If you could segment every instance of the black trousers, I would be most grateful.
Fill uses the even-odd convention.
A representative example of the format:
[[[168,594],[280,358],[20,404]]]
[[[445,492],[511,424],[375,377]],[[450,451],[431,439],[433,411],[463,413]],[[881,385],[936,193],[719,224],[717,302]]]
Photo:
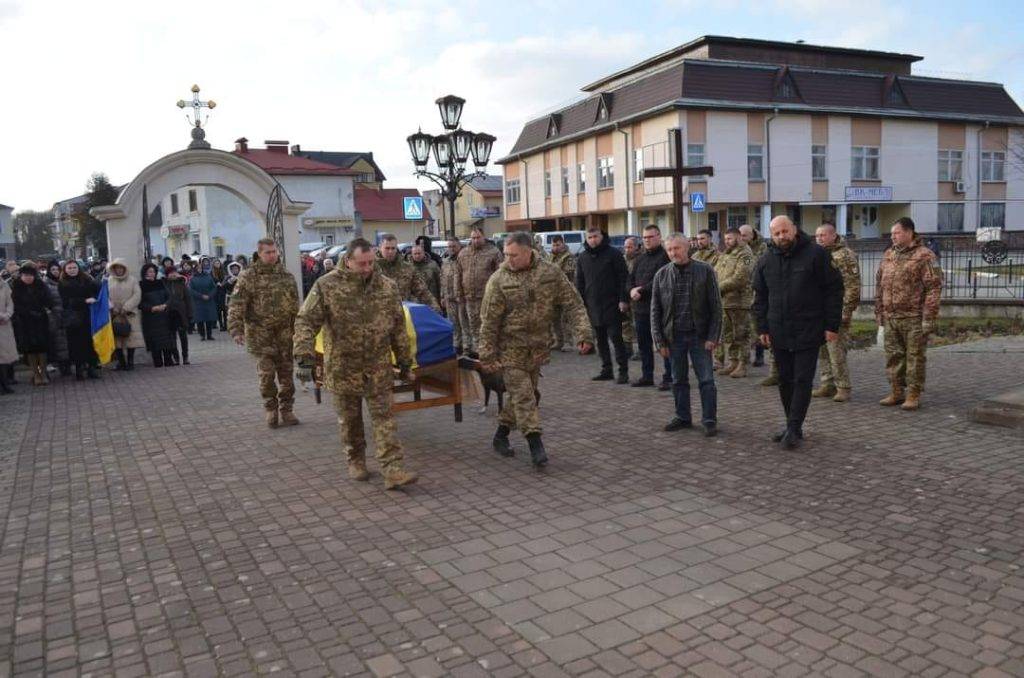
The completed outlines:
[[[787,421],[787,430],[802,434],[802,428],[810,402],[814,376],[816,371],[819,347],[793,351],[781,350],[773,347],[772,351],[779,371],[779,391]]]
[[[217,311],[218,319],[218,327],[220,331],[226,331],[227,327],[227,321],[228,309],[226,305],[218,305]]]
[[[653,380],[655,367],[654,345],[651,330],[650,313],[639,313],[635,316],[634,323],[639,355],[641,359],[642,379],[647,380]],[[672,383],[672,368],[668,358],[662,360],[663,364],[663,370],[662,383]]]
[[[628,354],[623,340],[621,322],[610,325],[600,326],[593,326],[597,347],[602,363],[602,372],[612,372],[612,366],[611,351],[609,347],[609,339],[614,350],[616,363],[622,373],[628,372]]]

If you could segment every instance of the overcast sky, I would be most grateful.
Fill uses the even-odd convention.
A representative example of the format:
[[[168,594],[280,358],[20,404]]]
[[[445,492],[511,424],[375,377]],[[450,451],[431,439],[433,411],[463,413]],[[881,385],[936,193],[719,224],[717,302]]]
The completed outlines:
[[[49,209],[54,201],[81,193],[91,172],[104,171],[115,183],[126,182],[156,158],[185,147],[189,140],[185,116],[174,105],[196,82],[218,105],[207,124],[209,142],[226,150],[243,134],[257,147],[266,139],[285,139],[311,150],[373,151],[393,187],[414,185],[405,137],[420,126],[434,134],[441,128],[433,99],[451,92],[467,98],[463,126],[497,135],[494,158],[506,153],[526,120],[576,97],[583,83],[704,34],[786,40],[914,53],[926,58],[914,68],[920,74],[1002,82],[1019,104],[1024,102],[1024,15],[1018,2],[893,2],[889,0],[700,0],[459,2],[413,2],[322,0],[208,0],[198,3],[149,0],[0,0],[0,61],[6,100],[1,114],[4,140],[0,160],[0,202],[21,209]]]

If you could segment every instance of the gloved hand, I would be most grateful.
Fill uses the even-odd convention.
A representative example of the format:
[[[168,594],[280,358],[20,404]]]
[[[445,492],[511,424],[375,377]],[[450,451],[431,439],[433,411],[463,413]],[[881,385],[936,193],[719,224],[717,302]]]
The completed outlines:
[[[310,382],[313,377],[313,372],[314,360],[303,357],[299,359],[297,368],[295,374],[299,381],[304,384]]]
[[[412,382],[416,379],[410,365],[406,364],[399,364],[399,379],[405,382]]]

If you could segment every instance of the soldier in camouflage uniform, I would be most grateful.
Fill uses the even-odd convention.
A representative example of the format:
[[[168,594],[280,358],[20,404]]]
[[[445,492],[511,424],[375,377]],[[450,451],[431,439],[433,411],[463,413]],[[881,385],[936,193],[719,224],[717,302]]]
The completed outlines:
[[[403,470],[403,450],[398,438],[391,408],[394,375],[391,358],[393,354],[403,380],[411,380],[411,351],[400,297],[395,282],[381,274],[375,264],[371,243],[359,237],[351,242],[341,266],[315,282],[295,321],[294,343],[301,382],[309,381],[314,363],[316,335],[322,331],[324,356],[324,384],[333,394],[343,449],[347,457],[349,477],[358,482],[369,479],[365,461],[366,446],[361,404],[365,398],[371,418],[377,458],[382,471],[386,490],[414,483],[418,477]]]
[[[575,267],[576,261],[575,257],[568,249],[562,236],[555,235],[552,239],[552,249],[550,262],[562,271],[571,283],[575,280]],[[567,350],[566,343],[566,319],[564,313],[557,313],[552,324],[552,344],[551,349],[561,351]]]
[[[482,229],[474,228],[471,232],[470,245],[460,252],[457,262],[458,266],[456,280],[457,291],[460,302],[465,304],[469,324],[468,341],[465,347],[470,354],[476,355],[479,348],[479,336],[481,320],[481,305],[486,285],[489,279],[501,263],[501,255],[497,248],[485,239]]]
[[[707,229],[703,229],[697,232],[694,249],[690,252],[690,257],[714,267],[716,264],[720,253],[715,246],[712,236],[711,231]]]
[[[860,275],[857,257],[837,233],[835,225],[824,221],[815,233],[816,242],[830,252],[833,264],[842,275],[844,286],[844,294],[841,325],[838,340],[826,343],[820,348],[819,359],[821,382],[819,388],[812,392],[813,397],[831,397],[836,403],[849,401],[851,385],[847,361],[847,349],[852,316],[860,302]]]
[[[399,255],[397,247],[397,238],[391,234],[384,234],[381,239],[380,248],[380,255],[375,263],[377,270],[397,284],[400,299],[404,301],[411,301],[427,305],[439,313],[440,309],[436,299],[431,293],[423,279],[418,275],[412,264],[405,260]]]
[[[750,224],[742,224],[740,228],[741,237],[751,250],[756,263],[767,251],[767,244],[757,231]],[[751,335],[753,347],[755,351],[755,358],[752,365],[760,367],[764,364],[764,355],[765,347],[759,342],[755,319],[751,313]],[[763,386],[773,386],[778,385],[778,370],[775,364],[773,355],[769,351],[769,375],[759,383]]]
[[[482,322],[480,332],[480,352],[481,368],[489,373],[501,370],[508,395],[493,442],[493,448],[505,457],[515,454],[508,439],[511,428],[518,428],[528,440],[533,465],[537,468],[545,466],[548,460],[541,439],[541,428],[536,397],[541,366],[549,357],[550,327],[557,314],[565,312],[581,353],[588,353],[593,347],[592,330],[580,296],[561,270],[547,262],[540,261],[532,248],[529,233],[513,232],[505,241],[505,261],[487,283],[482,305]]]
[[[916,233],[914,222],[908,217],[902,217],[894,223],[891,232],[892,247],[886,251],[876,274],[876,288],[875,311],[878,324],[884,327],[884,345],[886,356],[886,368],[891,386],[891,393],[879,403],[884,406],[893,406],[901,403],[904,410],[918,410],[925,381],[927,340],[934,329],[939,310],[942,284],[942,275],[935,256]]]
[[[457,258],[462,248],[459,240],[455,238],[450,238],[447,245],[447,257],[444,262],[441,271],[440,283],[441,291],[441,305],[447,317],[453,323],[453,341],[457,351],[460,355],[466,346],[469,346],[468,333],[469,322],[464,303],[460,302],[457,291],[456,279],[458,274]]]
[[[270,428],[295,425],[299,423],[293,412],[294,396],[292,339],[293,325],[298,307],[297,282],[280,261],[276,242],[268,237],[258,241],[258,257],[251,266],[240,274],[231,296],[228,318],[228,331],[237,344],[247,346],[249,352],[256,357],[261,396],[263,397],[267,424]]]
[[[441,298],[440,287],[440,267],[431,257],[421,245],[416,245],[412,247],[411,256],[411,264],[416,272],[424,282],[434,299],[438,302]]]
[[[730,362],[721,369],[720,374],[734,378],[741,378],[747,376],[747,362],[749,354],[750,309],[753,303],[752,274],[755,262],[752,252],[744,242],[738,229],[729,228],[723,236],[725,249],[719,256],[714,267],[722,299],[723,317],[722,343],[724,347],[724,356]]]
[[[634,348],[636,341],[636,336],[634,324],[634,314],[632,304],[630,304],[629,310],[623,314],[622,329],[622,333],[623,341],[632,360],[638,361],[641,358]],[[623,249],[624,258],[626,263],[627,273],[632,273],[634,267],[640,252],[638,241],[633,235],[625,239]]]

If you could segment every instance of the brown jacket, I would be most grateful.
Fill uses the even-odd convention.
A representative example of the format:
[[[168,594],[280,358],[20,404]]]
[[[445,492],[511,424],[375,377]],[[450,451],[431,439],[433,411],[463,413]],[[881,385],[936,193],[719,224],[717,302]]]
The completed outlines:
[[[876,273],[875,313],[880,322],[888,318],[920,318],[924,321],[932,321],[938,316],[942,284],[942,275],[935,256],[930,249],[924,246],[919,235],[915,235],[911,245],[905,248],[892,247],[886,250]]]
[[[502,260],[498,248],[486,242],[479,250],[471,245],[463,249],[458,256],[457,293],[460,300],[480,302],[483,298],[488,279],[497,269]]]

